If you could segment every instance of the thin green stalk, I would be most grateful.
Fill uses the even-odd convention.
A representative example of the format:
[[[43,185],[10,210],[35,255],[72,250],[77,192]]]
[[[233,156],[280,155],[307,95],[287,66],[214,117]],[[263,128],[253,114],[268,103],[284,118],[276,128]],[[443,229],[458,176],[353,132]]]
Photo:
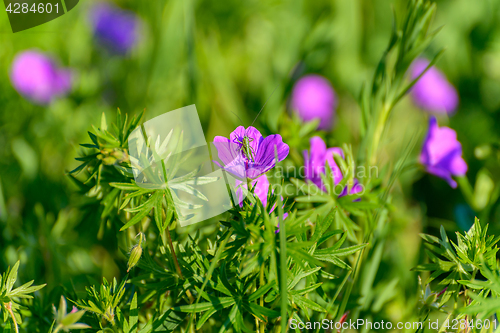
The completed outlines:
[[[184,279],[176,254],[175,249],[174,249],[168,225],[166,229],[165,228],[168,243],[170,250],[174,260],[174,264],[179,275],[181,279]]]
[[[280,283],[281,309],[281,332],[287,332],[287,325],[288,321],[287,316],[288,301],[287,292],[288,285],[287,284],[287,275],[288,273],[287,264],[286,243],[287,245],[286,229],[286,225],[284,222],[283,214],[284,215],[283,209],[282,194],[282,189],[280,185],[276,188],[278,200],[277,204],[278,216],[278,220],[280,228],[279,232],[280,244],[280,273],[281,278]],[[275,156],[277,162],[278,159],[277,149],[275,145]]]
[[[255,316],[256,332],[260,332],[259,323],[259,319]],[[254,291],[258,290],[257,289],[256,287]]]
[[[280,226],[280,260],[281,268],[280,266],[281,276],[280,286],[281,304],[281,326],[282,332],[287,332],[287,309],[288,305],[287,288],[287,275],[288,271],[287,266],[286,243],[286,229],[285,224],[283,221],[283,211],[281,197],[281,190],[278,196],[278,210]]]
[[[168,243],[171,253],[173,257],[175,266],[178,273],[181,279],[184,279],[176,254],[175,249],[174,249],[168,225],[167,225],[165,229]],[[170,208],[173,209],[175,218],[178,219],[178,217],[174,207],[173,199],[169,189],[165,189],[165,191],[167,202]],[[161,160],[162,168],[165,184],[167,183],[167,177],[165,165],[163,160]]]
[[[16,333],[19,333],[19,331],[16,319],[15,318],[14,314],[12,310],[11,302],[4,304],[6,308],[10,314],[11,317],[15,328]]]
[[[392,108],[390,105],[386,104],[382,108],[378,116],[377,122],[371,142],[370,146],[368,153],[367,160],[371,166],[375,165],[376,163],[378,147],[385,129],[387,120]]]
[[[260,276],[260,287],[264,286],[265,284],[264,276],[265,270],[264,272],[265,267],[264,263],[261,267]],[[260,306],[264,307],[264,296],[261,296],[260,301]],[[265,325],[264,323],[263,323],[260,328],[260,333],[264,333]]]

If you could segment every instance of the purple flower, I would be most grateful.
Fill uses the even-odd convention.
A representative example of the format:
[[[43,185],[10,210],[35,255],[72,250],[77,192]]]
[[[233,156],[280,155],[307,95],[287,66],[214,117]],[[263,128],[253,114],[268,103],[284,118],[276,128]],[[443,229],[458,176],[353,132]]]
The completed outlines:
[[[437,122],[435,117],[431,117],[429,124],[429,129],[425,139],[420,157],[420,162],[426,167],[426,171],[447,181],[451,187],[456,188],[457,184],[452,178],[452,176],[464,176],[467,170],[467,165],[462,156],[462,147],[460,143],[457,139],[456,133],[453,129],[446,127],[438,127]]]
[[[229,139],[221,136],[214,137],[214,144],[218,152],[218,156],[224,164],[223,168],[237,177],[254,179],[273,168],[277,162],[275,158],[275,148],[276,146],[278,157],[278,162],[286,158],[289,152],[289,146],[282,141],[282,137],[278,134],[267,136],[265,139],[258,130],[251,126],[246,129],[242,126],[238,126],[231,134]],[[248,137],[249,149],[245,148],[244,143],[245,137]]]
[[[123,54],[127,53],[137,42],[139,38],[139,20],[134,13],[127,11],[108,3],[100,3],[91,8],[91,18],[94,35],[100,44],[102,45],[112,53]]]
[[[431,112],[452,114],[458,106],[459,100],[458,94],[455,88],[439,70],[433,66],[421,77],[411,89],[411,95],[415,104],[420,107]],[[416,79],[425,69],[430,62],[425,59],[416,59],[410,69],[412,79]]]
[[[324,130],[331,130],[333,123],[335,110],[337,106],[337,98],[334,90],[329,81],[325,78],[319,75],[307,75],[298,80],[293,88],[291,100],[291,107],[303,121],[310,121],[319,118],[320,122],[318,128]]]
[[[59,68],[53,60],[41,52],[33,50],[29,50],[16,55],[13,62],[10,73],[10,79],[15,89],[24,96],[35,103],[43,105],[48,104],[56,98],[64,95],[68,93],[71,87],[71,75],[70,70]]]
[[[344,159],[344,155],[342,149],[337,147],[331,148],[327,148],[325,143],[322,138],[315,136],[310,139],[310,153],[306,150],[303,151],[305,168],[305,178],[312,182],[323,191],[326,190],[321,178],[321,174],[326,174],[325,165],[327,161],[331,169],[335,186],[343,179],[343,175],[340,169],[337,165],[334,159],[334,154],[340,155]],[[358,184],[356,179],[353,187],[348,194],[355,194],[362,191],[362,186]],[[340,194],[339,198],[347,194],[347,185]]]

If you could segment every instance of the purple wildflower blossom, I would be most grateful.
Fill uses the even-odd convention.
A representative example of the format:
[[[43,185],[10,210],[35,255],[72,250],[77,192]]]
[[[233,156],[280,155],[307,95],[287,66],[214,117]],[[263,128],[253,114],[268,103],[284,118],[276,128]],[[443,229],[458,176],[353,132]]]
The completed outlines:
[[[334,160],[334,154],[340,155],[344,159],[344,154],[341,148],[336,147],[332,148],[327,148],[325,143],[322,138],[315,136],[310,139],[310,153],[306,150],[303,151],[305,168],[305,178],[313,183],[323,191],[326,190],[321,178],[321,174],[326,174],[325,165],[327,161],[331,169],[335,185],[337,185],[343,178],[342,172]],[[362,185],[361,187],[356,179],[353,187],[348,194],[355,194],[362,191]],[[339,198],[347,194],[347,185],[340,194]]]
[[[337,98],[334,90],[329,81],[325,78],[319,75],[307,75],[298,80],[293,88],[291,100],[291,106],[303,121],[310,121],[319,118],[320,122],[318,128],[324,130],[330,130],[333,125],[335,110],[337,106]]]
[[[455,88],[447,79],[443,73],[433,66],[419,79],[411,89],[411,95],[415,104],[420,107],[428,111],[438,113],[444,113],[453,114],[458,106],[459,100],[458,94]],[[430,62],[425,59],[416,59],[410,69],[412,79],[417,78],[425,69]]]
[[[92,8],[90,13],[94,35],[100,44],[113,53],[121,54],[125,54],[134,46],[135,46],[139,38],[139,20],[135,14],[129,11],[121,9],[120,8],[108,3],[99,3]]]
[[[248,177],[254,179],[273,168],[276,164],[275,153],[275,147],[277,148],[278,162],[286,158],[289,152],[289,146],[282,141],[282,137],[278,134],[267,136],[265,139],[258,130],[251,126],[246,129],[242,126],[238,126],[231,134],[229,139],[221,136],[214,137],[214,144],[218,152],[218,156],[224,164],[223,168],[227,171],[238,177],[243,178]],[[249,136],[250,144],[253,159],[246,155],[242,142],[244,136]]]
[[[426,167],[426,171],[447,181],[452,188],[456,188],[457,184],[452,178],[452,176],[465,176],[467,169],[467,165],[462,156],[462,148],[461,144],[457,139],[456,133],[453,129],[446,127],[439,127],[435,117],[431,117],[429,123],[429,129],[425,139],[420,157],[420,162]]]
[[[10,73],[10,78],[13,85],[17,91],[28,99],[37,104],[44,105],[48,104],[56,98],[67,94],[71,88],[71,74],[69,70],[60,68],[57,65],[50,57],[38,51],[33,50],[29,50],[16,55],[13,62]]]

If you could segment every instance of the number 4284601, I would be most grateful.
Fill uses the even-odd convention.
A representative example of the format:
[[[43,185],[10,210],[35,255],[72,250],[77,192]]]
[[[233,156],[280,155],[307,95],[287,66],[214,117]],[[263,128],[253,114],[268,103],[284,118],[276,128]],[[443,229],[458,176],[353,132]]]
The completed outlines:
[[[37,3],[39,4],[33,3],[30,8],[29,3],[9,3],[9,4],[6,9],[7,12],[16,14],[27,13],[31,12],[32,13],[52,13],[53,9],[53,5],[50,3]],[[59,8],[57,2],[54,6],[55,8],[55,12],[58,13]]]

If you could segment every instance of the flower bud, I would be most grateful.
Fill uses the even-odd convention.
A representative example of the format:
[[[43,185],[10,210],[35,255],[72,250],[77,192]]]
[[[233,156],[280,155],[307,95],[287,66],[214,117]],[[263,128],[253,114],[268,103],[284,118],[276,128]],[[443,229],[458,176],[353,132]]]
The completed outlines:
[[[131,252],[127,266],[128,266],[127,272],[128,272],[135,266],[136,266],[140,259],[142,255],[143,250],[142,246],[143,236],[145,240],[145,236],[142,234],[144,233],[139,233],[139,243],[132,248]]]

